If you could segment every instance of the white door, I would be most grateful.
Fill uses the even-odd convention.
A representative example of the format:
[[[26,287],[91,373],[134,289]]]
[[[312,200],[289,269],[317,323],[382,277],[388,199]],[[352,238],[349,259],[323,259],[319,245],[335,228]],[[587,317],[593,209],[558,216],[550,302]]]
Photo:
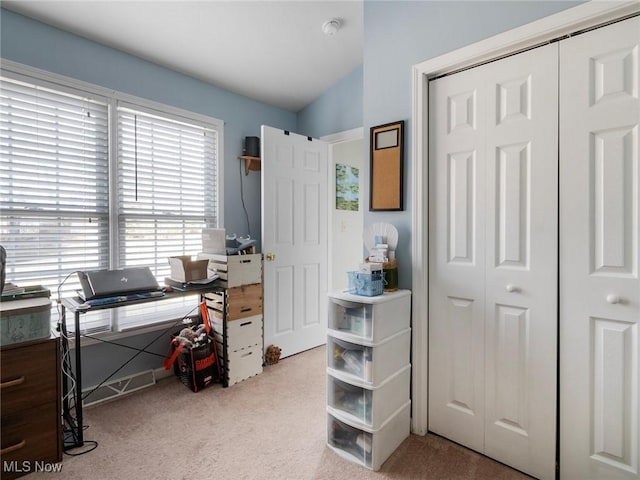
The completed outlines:
[[[640,374],[639,354],[640,334],[640,164],[639,129],[640,117],[639,84],[640,19],[638,17],[561,41],[560,113],[561,122],[560,153],[561,157],[560,246],[561,257],[560,280],[560,470],[562,479],[627,480],[640,478],[639,468],[640,402],[639,394]]]
[[[430,304],[429,429],[539,478],[555,478],[557,299],[557,45],[550,45],[431,82],[430,89],[431,120],[430,184],[431,200]]]
[[[261,134],[262,167],[262,246],[264,254],[263,275],[264,345],[275,344],[282,349],[281,357],[285,357],[326,343],[327,305],[327,155],[328,147],[326,142],[262,125]]]

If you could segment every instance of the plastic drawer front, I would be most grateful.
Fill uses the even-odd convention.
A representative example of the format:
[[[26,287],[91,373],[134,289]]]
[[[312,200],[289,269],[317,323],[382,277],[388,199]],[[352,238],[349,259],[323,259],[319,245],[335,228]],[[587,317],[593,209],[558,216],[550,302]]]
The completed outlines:
[[[329,334],[333,334],[332,331],[338,332],[343,339],[358,343],[362,341],[379,342],[397,333],[410,327],[410,293],[407,289],[372,297],[367,297],[338,292],[330,293],[329,317],[328,322]]]
[[[223,356],[222,349],[222,344],[216,342],[218,355],[222,365],[226,372],[228,383],[228,387],[253,376],[260,374],[263,370],[262,365],[262,345],[240,349],[235,351],[228,350],[226,360]]]
[[[261,314],[256,316],[249,317],[228,322],[226,331],[227,339],[227,346],[228,350],[232,351],[257,345],[262,346],[262,329],[263,318]],[[212,318],[215,339],[221,344],[223,341],[223,320]]]
[[[378,429],[369,429],[350,422],[338,414],[329,412],[327,418],[327,430],[328,446],[341,457],[375,471],[379,470],[382,465],[394,451],[410,434],[410,401],[404,405]]]
[[[376,429],[383,425],[397,410],[410,399],[410,366],[406,366],[377,387],[373,387],[349,383],[329,375],[327,379],[327,403],[329,411],[338,413],[342,417],[366,427]]]
[[[409,364],[410,338],[410,329],[406,329],[378,343],[362,341],[358,343],[354,343],[341,339],[341,332],[330,332],[327,341],[327,359],[328,373],[346,381],[364,382],[370,385],[378,385],[399,370]]]

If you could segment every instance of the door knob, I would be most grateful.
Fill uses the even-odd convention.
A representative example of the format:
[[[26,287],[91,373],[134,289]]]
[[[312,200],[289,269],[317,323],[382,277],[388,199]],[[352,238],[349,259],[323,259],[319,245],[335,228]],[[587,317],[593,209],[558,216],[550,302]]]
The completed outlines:
[[[611,304],[616,304],[621,303],[621,299],[618,295],[614,294],[610,294],[606,296],[606,301]]]
[[[507,284],[505,288],[506,288],[506,291],[510,293],[519,292],[520,290],[520,288],[516,286],[511,284]]]
[[[267,253],[265,256],[266,260],[269,261],[274,261],[276,257],[276,255],[272,253]]]

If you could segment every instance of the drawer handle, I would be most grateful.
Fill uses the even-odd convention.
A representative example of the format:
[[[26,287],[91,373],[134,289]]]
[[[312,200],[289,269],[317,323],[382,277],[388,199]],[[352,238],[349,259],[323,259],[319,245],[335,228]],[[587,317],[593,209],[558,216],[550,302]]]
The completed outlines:
[[[19,378],[5,382],[0,383],[0,389],[2,389],[19,385],[25,382],[25,378],[26,377],[22,376]]]
[[[4,455],[20,449],[26,446],[26,440],[23,440],[18,443],[0,450],[0,455]]]
[[[241,327],[248,326],[246,325],[251,325],[252,323],[250,320],[249,322],[245,322],[240,324]]]
[[[242,307],[241,310],[241,312],[247,312],[252,310],[252,307]]]

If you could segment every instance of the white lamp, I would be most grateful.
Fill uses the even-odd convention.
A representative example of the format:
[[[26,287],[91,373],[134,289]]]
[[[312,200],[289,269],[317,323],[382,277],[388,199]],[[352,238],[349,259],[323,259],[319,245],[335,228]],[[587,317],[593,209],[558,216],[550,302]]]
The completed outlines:
[[[322,28],[323,33],[329,36],[331,36],[337,33],[341,26],[341,22],[339,19],[333,18],[323,23]]]

